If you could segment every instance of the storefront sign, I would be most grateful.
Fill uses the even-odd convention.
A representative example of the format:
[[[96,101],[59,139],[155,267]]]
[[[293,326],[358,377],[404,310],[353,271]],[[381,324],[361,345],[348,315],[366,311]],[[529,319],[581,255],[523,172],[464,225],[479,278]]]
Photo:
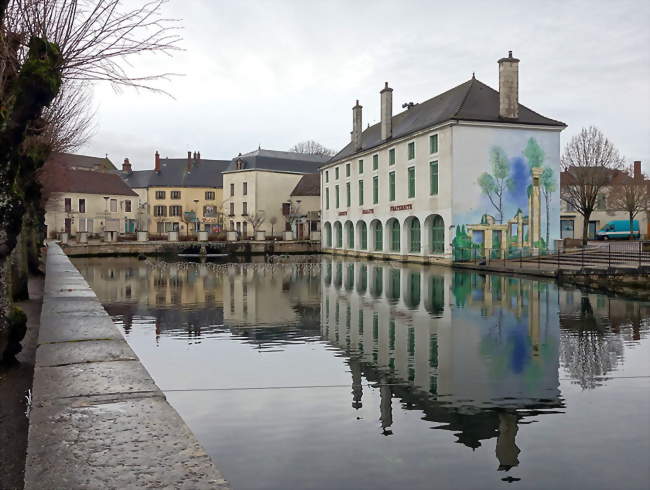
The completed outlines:
[[[362,214],[374,214],[374,209],[364,209],[363,211],[362,209]]]
[[[395,211],[412,210],[412,204],[406,204],[404,205],[400,205],[390,206],[390,212]]]
[[[338,216],[347,216],[348,212],[347,214],[347,211],[340,211],[342,212],[338,212]]]

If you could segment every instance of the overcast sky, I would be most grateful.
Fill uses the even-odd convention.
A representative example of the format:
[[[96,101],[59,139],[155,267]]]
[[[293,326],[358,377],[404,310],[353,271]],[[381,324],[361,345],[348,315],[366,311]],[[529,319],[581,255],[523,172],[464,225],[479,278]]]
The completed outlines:
[[[602,129],[629,161],[641,159],[647,172],[650,166],[650,2],[548,1],[491,2],[389,1],[279,1],[171,0],[164,14],[182,20],[183,50],[172,57],[145,55],[131,61],[138,70],[184,74],[163,85],[175,98],[129,90],[116,94],[108,84],[95,86],[96,126],[94,137],[79,152],[102,157],[106,153],[116,165],[128,156],[136,169],[152,169],[154,151],[159,150],[162,156],[181,157],[189,150],[200,151],[203,158],[225,159],[258,148],[285,150],[298,141],[312,138],[338,151],[349,139],[355,98],[363,105],[363,126],[379,121],[379,92],[386,80],[394,90],[394,113],[400,112],[402,103],[424,101],[469,79],[474,71],[478,79],[498,90],[498,59],[511,50],[520,61],[520,102],[543,115],[564,121],[569,126],[562,134],[562,145],[583,126],[595,125]]]

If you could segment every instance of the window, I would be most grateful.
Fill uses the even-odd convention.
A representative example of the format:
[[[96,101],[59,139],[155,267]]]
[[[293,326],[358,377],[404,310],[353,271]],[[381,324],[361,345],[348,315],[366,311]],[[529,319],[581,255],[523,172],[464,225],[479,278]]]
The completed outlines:
[[[373,170],[378,170],[379,160],[379,156],[377,155],[373,155]]]
[[[350,164],[348,164],[350,163],[346,164],[346,177],[350,177]]]
[[[247,214],[248,216],[247,209],[247,202],[243,202],[242,205],[242,215],[246,216]]]
[[[166,192],[164,191],[155,191],[155,199],[160,200],[162,200],[166,198]]]
[[[395,198],[395,173],[394,171],[389,173],[389,200],[394,202]]]
[[[247,195],[247,182],[243,182],[243,195]]]
[[[213,191],[206,191],[205,194],[205,200],[214,200],[215,198],[215,192]]]
[[[230,185],[230,196],[234,196],[235,192],[235,185],[236,184],[232,183]]]
[[[379,177],[374,175],[373,180],[373,204],[378,204],[379,190]]]
[[[392,219],[390,227],[391,247],[391,251],[398,252],[400,251],[400,229],[398,221],[396,219]]]
[[[360,249],[362,250],[366,250],[367,248],[367,226],[365,222],[361,222],[359,226],[360,226]]]
[[[396,160],[395,159],[395,149],[393,148],[389,150],[389,165],[394,165]]]
[[[125,212],[129,212],[129,214],[132,210],[132,205],[131,200],[125,200],[124,203],[124,208]]]
[[[243,222],[242,227],[242,233],[245,239],[248,235],[248,233],[247,229],[248,223],[247,222]]]
[[[363,164],[364,164],[363,160],[362,159],[358,161],[358,172],[359,174],[363,174],[364,168]]]
[[[289,216],[291,213],[291,203],[287,202],[283,203],[282,204],[282,215],[285,216]]]
[[[157,205],[153,207],[153,212],[154,216],[158,217],[162,217],[167,216],[167,207],[165,206]]]
[[[415,142],[412,142],[408,143],[408,160],[413,160],[415,157]]]
[[[330,207],[330,198],[329,189],[328,187],[325,191],[326,205],[326,209],[329,209]]]
[[[409,232],[410,232],[410,253],[419,253],[421,249],[421,235],[420,224],[419,219],[415,218],[411,220]]]
[[[338,180],[339,178],[339,167],[336,167],[335,170],[335,179]]]
[[[363,207],[364,201],[364,189],[363,180],[359,180],[358,183],[358,195],[359,205]]]
[[[432,251],[434,254],[437,253],[439,254],[444,253],[444,222],[441,216],[437,215],[433,218],[431,231]]]
[[[235,205],[232,201],[229,205],[230,209],[229,216],[234,216],[235,214],[234,205],[235,207]]]
[[[79,199],[78,203],[78,207],[79,213],[85,213],[86,211],[86,204],[85,199]]]
[[[438,152],[438,136],[439,135],[435,134],[430,136],[429,140],[430,148],[430,153],[433,154]]]
[[[172,217],[178,217],[182,216],[182,206],[176,205],[171,205],[173,206],[169,206],[169,216]]]
[[[374,230],[374,234],[375,250],[377,251],[381,251],[383,247],[383,229],[381,223],[377,222],[375,224]]]
[[[416,191],[415,186],[415,167],[410,167],[408,170],[408,198],[414,198],[415,196]]]
[[[595,209],[600,210],[605,210],[606,208],[606,198],[604,194],[600,193],[599,193],[596,198],[595,205]]]
[[[329,171],[325,171],[325,182],[328,183],[329,183]]]
[[[71,198],[65,198],[64,201],[64,210],[67,214],[68,213],[72,212],[72,209]]]
[[[351,203],[351,187],[350,182],[347,182],[346,185],[346,206],[349,207],[350,207]]]
[[[171,191],[170,194],[170,198],[176,200],[182,199],[181,198],[181,191]]]
[[[335,200],[336,208],[338,209],[340,206],[340,196],[339,187],[337,184],[335,187]]]
[[[110,202],[110,212],[117,212],[117,199],[111,199]]]
[[[433,160],[430,164],[430,195],[437,195],[439,187],[438,184],[438,162]]]

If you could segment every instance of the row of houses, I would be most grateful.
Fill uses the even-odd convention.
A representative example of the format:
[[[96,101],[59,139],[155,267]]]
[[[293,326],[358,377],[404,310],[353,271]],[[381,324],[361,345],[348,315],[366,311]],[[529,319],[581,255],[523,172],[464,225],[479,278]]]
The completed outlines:
[[[554,248],[557,240],[580,237],[581,216],[561,202],[561,186],[573,185],[567,175],[560,172],[560,135],[566,124],[540,114],[519,103],[519,60],[510,53],[498,61],[499,86],[497,91],[472,76],[469,80],[421,103],[405,103],[399,113],[393,115],[393,89],[386,84],[380,91],[380,121],[363,129],[363,108],[358,100],[352,109],[351,140],[333,157],[260,149],[225,160],[202,159],[200,152],[188,152],[186,158],[166,158],[156,152],[150,170],[134,170],[127,158],[118,171],[108,159],[57,154],[46,167],[65,167],[65,178],[42,180],[52,187],[46,222],[51,233],[132,233],[143,230],[156,235],[232,232],[236,238],[279,236],[289,231],[291,237],[320,239],[324,250],[332,253],[374,256],[414,261],[445,261],[478,249],[489,249],[496,256],[527,248],[536,253]],[[589,223],[590,235],[610,220],[627,218],[624,212],[606,205],[608,189]],[[642,179],[640,162],[636,162],[634,178],[613,172],[611,183]],[[647,231],[647,213],[641,214],[641,230]]]
[[[318,239],[320,231],[319,218],[319,168],[327,159],[323,156],[259,149],[228,160],[202,159],[200,152],[188,152],[187,158],[166,158],[155,152],[152,169],[135,171],[127,157],[119,170],[109,159],[60,153],[52,156],[40,173],[46,201],[46,225],[50,238],[64,233],[70,237],[98,235],[113,241],[119,235],[140,232],[164,236],[174,233],[180,237],[206,231],[209,235],[232,230],[237,238],[246,239],[259,232],[267,236],[281,236],[287,232],[298,239]]]

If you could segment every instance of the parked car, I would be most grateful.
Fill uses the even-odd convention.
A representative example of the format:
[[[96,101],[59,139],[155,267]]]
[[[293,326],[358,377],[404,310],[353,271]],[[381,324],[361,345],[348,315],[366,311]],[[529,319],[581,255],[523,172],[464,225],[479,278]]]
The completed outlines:
[[[596,234],[596,238],[600,240],[619,239],[629,239],[631,234],[636,239],[640,238],[639,220],[634,220],[632,234],[630,231],[630,224],[629,220],[616,220],[609,222],[600,229]]]

